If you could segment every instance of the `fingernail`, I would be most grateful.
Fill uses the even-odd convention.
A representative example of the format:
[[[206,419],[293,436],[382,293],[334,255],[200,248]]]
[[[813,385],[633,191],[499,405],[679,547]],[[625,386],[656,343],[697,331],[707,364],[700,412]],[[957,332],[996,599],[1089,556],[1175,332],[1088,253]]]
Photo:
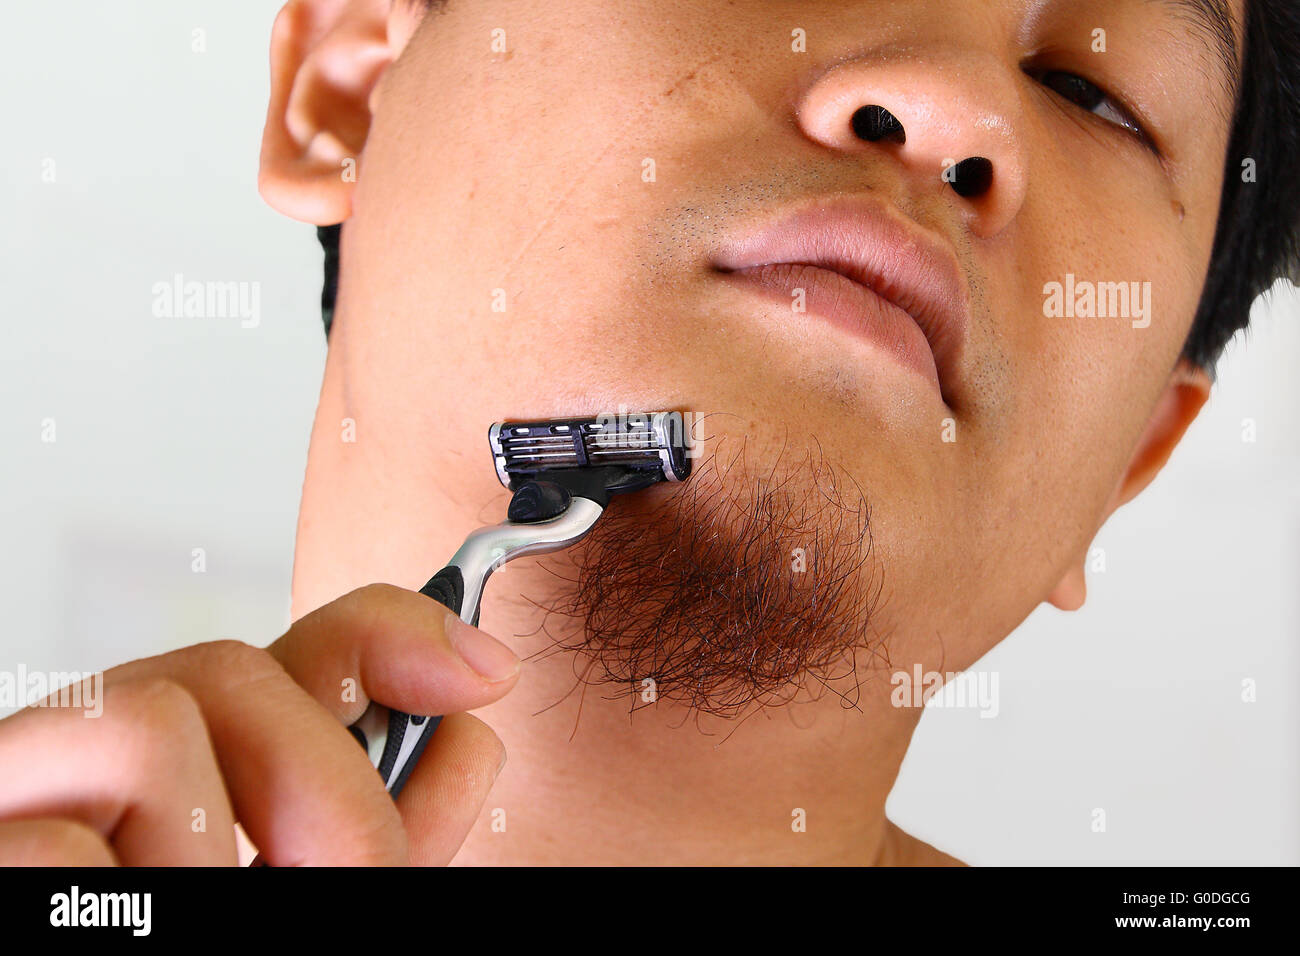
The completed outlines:
[[[496,682],[509,678],[519,671],[520,663],[518,656],[507,646],[484,632],[465,623],[455,613],[447,612],[445,630],[451,644],[467,665],[487,681]]]
[[[503,748],[496,772],[496,776],[498,776],[506,764],[507,760],[507,754]]]

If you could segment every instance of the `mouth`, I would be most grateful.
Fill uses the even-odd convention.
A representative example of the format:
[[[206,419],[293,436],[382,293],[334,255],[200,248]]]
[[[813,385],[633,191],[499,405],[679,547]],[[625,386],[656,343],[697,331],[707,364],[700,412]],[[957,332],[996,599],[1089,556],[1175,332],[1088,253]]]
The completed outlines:
[[[955,255],[939,240],[876,201],[842,200],[802,208],[772,224],[725,242],[712,259],[713,268],[727,279],[795,312],[806,311],[862,339],[927,380],[945,402],[953,390],[967,327],[968,296]]]

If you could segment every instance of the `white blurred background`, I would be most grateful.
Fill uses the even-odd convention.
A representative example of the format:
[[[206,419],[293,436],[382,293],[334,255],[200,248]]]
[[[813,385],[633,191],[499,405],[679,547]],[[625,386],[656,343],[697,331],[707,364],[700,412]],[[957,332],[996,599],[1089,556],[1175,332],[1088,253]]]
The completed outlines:
[[[10,4],[0,36],[0,78],[6,91],[0,283],[6,341],[0,351],[0,529],[5,626],[0,639],[0,670],[90,670],[220,636],[266,644],[286,626],[294,528],[309,431],[326,351],[318,307],[321,257],[312,230],[272,214],[256,193],[256,162],[266,98],[268,36],[277,2],[96,2]],[[1106,571],[1091,574],[1086,609],[1070,616],[1043,607],[979,665],[999,676],[999,715],[982,720],[977,710],[928,710],[889,805],[892,818],[906,829],[975,864],[1300,864],[1300,516],[1300,297],[1280,286],[1272,300],[1258,305],[1252,334],[1230,346],[1212,402],[1155,486],[1102,529]],[[153,286],[179,273],[190,279],[260,283],[260,321],[155,318]],[[1105,810],[1106,832],[1092,832],[1097,808]],[[1256,682],[1256,702],[1242,701],[1247,680]],[[194,574],[195,549],[202,549],[207,571]],[[1242,441],[1247,419],[1254,422],[1255,442]]]

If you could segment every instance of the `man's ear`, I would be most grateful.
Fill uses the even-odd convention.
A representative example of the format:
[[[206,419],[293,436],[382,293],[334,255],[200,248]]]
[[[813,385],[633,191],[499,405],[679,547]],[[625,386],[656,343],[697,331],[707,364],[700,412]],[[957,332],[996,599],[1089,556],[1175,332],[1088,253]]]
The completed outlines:
[[[1104,510],[1103,522],[1121,506],[1134,498],[1147,487],[1164,465],[1209,396],[1212,384],[1209,373],[1184,359],[1180,359],[1158,400],[1125,470],[1118,481]],[[1060,610],[1077,610],[1084,603],[1086,592],[1084,565],[1085,558],[1081,557],[1066,573],[1047,599]]]
[[[346,220],[372,115],[378,107],[379,79],[401,52],[420,21],[424,5],[406,0],[291,0],[279,12],[272,31],[270,100],[260,155],[259,190],[267,203],[286,216],[317,225],[331,225]]]

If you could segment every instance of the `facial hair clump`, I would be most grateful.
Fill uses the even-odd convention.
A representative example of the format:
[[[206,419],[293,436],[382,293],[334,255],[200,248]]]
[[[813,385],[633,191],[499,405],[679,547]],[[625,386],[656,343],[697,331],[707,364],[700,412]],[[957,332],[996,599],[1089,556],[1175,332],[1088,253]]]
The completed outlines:
[[[756,476],[748,470],[743,448],[725,461],[718,451],[697,466],[690,480],[653,502],[616,498],[565,568],[550,570],[566,580],[557,597],[541,605],[548,612],[544,628],[554,643],[550,653],[572,651],[578,684],[623,685],[605,696],[630,695],[633,710],[665,700],[684,704],[697,713],[737,719],[761,708],[837,693],[849,707],[855,705],[861,656],[883,656],[883,640],[869,638],[869,625],[880,599],[882,581],[871,561],[868,505],[855,483],[812,453],[790,468],[771,466]]]

